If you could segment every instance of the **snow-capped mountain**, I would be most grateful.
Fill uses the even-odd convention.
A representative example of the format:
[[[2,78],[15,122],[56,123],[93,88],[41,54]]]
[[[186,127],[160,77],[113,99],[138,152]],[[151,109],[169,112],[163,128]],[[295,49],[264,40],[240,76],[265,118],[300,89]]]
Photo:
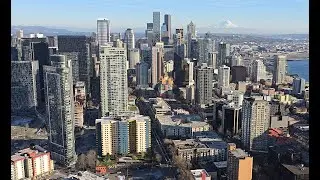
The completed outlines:
[[[218,26],[218,28],[237,28],[238,26],[234,24],[229,20],[225,20],[227,21],[222,21]]]

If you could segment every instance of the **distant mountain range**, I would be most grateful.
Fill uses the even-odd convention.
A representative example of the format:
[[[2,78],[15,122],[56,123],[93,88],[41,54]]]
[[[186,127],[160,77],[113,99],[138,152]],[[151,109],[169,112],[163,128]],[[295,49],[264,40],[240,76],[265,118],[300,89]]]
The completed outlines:
[[[256,29],[246,28],[240,27],[232,23],[232,22],[228,20],[224,21],[217,25],[209,27],[197,27],[197,32],[200,34],[207,33],[205,32],[224,34],[253,34],[267,36],[267,35],[278,36],[282,36],[286,34],[289,37],[297,37],[301,38],[301,36],[308,38],[308,33],[303,33],[299,32],[290,34],[283,33],[275,31],[260,30]],[[54,35],[91,35],[92,32],[96,32],[96,30],[88,28],[87,29],[83,28],[60,27],[38,26],[23,26],[19,25],[17,26],[13,25],[15,26],[11,26],[11,33],[14,34],[19,30],[22,29],[26,35],[33,33],[42,33],[47,36]],[[137,37],[143,37],[144,35],[145,28],[141,27],[136,28],[132,28],[135,33]],[[110,32],[119,32],[123,33],[127,28],[121,28],[112,27]]]

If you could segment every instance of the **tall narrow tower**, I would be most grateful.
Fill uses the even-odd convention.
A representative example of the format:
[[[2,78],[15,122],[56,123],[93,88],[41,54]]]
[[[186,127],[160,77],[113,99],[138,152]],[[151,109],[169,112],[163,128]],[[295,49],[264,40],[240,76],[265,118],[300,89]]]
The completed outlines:
[[[279,84],[284,83],[286,75],[286,67],[287,63],[286,56],[282,55],[278,55],[276,56],[275,57],[274,62],[274,66],[273,81],[275,84]]]
[[[164,22],[166,26],[167,31],[167,35],[168,35],[170,41],[172,39],[171,24],[171,15],[167,14],[165,14],[164,17]]]
[[[65,55],[51,55],[51,66],[44,66],[45,97],[47,117],[48,117],[49,131],[49,146],[52,156],[53,160],[63,165],[68,166],[74,165],[77,159],[75,148],[74,121],[74,107],[73,88],[72,71],[71,60],[66,60]]]
[[[153,12],[153,25],[154,41],[156,42],[160,42],[161,38],[160,29],[161,31],[160,27],[161,29],[160,24],[160,12]]]
[[[107,42],[110,42],[110,21],[106,19],[98,19],[97,22],[97,41],[99,46],[102,46],[107,44]]]
[[[120,113],[127,111],[128,101],[127,75],[127,62],[126,49],[122,47],[113,47],[109,45],[107,46],[102,46],[100,56],[101,61],[100,67],[101,101],[101,106],[102,116],[105,116],[108,112],[112,115],[122,114]]]

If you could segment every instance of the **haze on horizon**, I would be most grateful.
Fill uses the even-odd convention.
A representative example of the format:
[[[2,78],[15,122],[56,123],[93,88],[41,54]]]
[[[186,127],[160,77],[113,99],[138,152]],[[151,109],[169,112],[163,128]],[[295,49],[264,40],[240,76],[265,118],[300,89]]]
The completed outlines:
[[[306,0],[222,0],[202,0],[197,4],[191,0],[177,0],[173,1],[169,0],[156,1],[134,0],[70,0],[66,1],[60,0],[51,1],[35,0],[13,0],[11,3],[11,17],[12,25],[24,25],[28,26],[32,25],[56,27],[64,27],[82,29],[96,29],[96,20],[99,18],[108,18],[111,22],[111,29],[128,28],[145,28],[147,22],[152,22],[152,11],[161,11],[161,24],[163,21],[163,14],[172,14],[172,24],[173,28],[184,27],[191,21],[195,23],[199,31],[206,31],[211,28],[218,27],[221,23],[229,21],[233,23],[235,27],[283,33],[308,33],[309,29],[309,2]]]

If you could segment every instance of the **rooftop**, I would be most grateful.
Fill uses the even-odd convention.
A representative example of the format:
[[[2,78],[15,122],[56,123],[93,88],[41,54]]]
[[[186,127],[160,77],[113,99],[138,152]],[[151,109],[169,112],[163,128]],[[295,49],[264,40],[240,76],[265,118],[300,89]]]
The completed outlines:
[[[194,139],[189,139],[185,140],[173,140],[173,142],[174,146],[178,149],[184,149],[199,148],[206,148],[206,146],[200,142],[198,142]]]
[[[184,140],[173,140],[173,142],[174,146],[178,149],[185,149],[200,148],[204,148],[221,149],[227,149],[227,143],[223,141],[211,141],[203,142],[199,141],[196,139],[188,139]]]
[[[214,164],[218,169],[223,168],[227,168],[227,161],[222,161],[220,162],[213,162]]]
[[[161,115],[157,116],[158,121],[162,124],[161,125],[175,126],[186,127],[201,127],[209,125],[205,122],[201,121],[196,121],[194,120],[198,120],[194,118],[199,116],[191,115]]]
[[[231,154],[237,158],[242,158],[249,157],[249,155],[243,150],[239,148],[236,149],[232,151],[229,151]]]
[[[48,151],[43,148],[37,145],[36,145],[31,148],[29,148],[23,149],[19,151],[13,155],[11,157],[11,161],[13,161],[13,162],[21,160],[25,158],[25,155],[29,156],[27,157],[32,157],[39,156],[43,155],[47,153],[47,152]]]
[[[210,176],[205,169],[198,169],[194,170],[190,170],[194,177],[197,178],[202,177],[202,174],[205,174],[207,176],[205,177],[210,177]]]
[[[285,168],[294,174],[297,175],[309,174],[309,167],[304,167],[304,165],[294,165],[282,164]]]
[[[150,118],[148,116],[138,115],[131,115],[133,116],[121,117],[114,117],[110,116],[106,117],[101,117],[101,119],[96,119],[95,124],[96,122],[96,124],[101,122],[102,124],[106,124],[118,121],[126,122],[127,121],[135,120],[139,121],[143,121],[147,119],[149,120]]]
[[[66,178],[64,179],[66,180],[78,178],[76,179],[80,180],[105,180],[105,178],[99,176],[87,171],[81,172],[81,171],[77,174],[79,175],[70,175]]]

